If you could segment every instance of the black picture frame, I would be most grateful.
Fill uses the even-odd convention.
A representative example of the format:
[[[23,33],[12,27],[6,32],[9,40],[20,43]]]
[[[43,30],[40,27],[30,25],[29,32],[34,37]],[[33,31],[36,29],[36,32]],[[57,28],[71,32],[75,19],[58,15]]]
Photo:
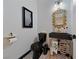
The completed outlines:
[[[32,28],[33,26],[33,12],[28,9],[24,7],[22,7],[22,24],[23,28]]]

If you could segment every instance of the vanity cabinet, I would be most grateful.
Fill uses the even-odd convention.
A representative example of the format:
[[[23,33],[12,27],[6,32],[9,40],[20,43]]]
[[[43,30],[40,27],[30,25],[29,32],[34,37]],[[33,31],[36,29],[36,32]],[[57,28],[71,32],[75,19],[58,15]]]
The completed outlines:
[[[50,34],[49,32],[49,37],[48,42],[49,40],[48,44],[50,49],[48,56],[49,54],[49,59],[73,59],[73,39],[76,38],[75,36],[68,33],[61,33],[55,32],[51,32]],[[51,46],[54,45],[54,47]],[[53,43],[52,44],[52,42],[53,42]],[[52,48],[51,49],[51,47],[52,47]],[[52,51],[51,52],[51,50],[52,50]]]

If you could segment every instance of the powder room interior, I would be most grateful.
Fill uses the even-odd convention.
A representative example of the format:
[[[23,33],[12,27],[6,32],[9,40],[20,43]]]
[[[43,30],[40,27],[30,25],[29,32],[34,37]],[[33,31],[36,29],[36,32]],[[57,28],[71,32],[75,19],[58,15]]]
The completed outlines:
[[[4,11],[3,9],[4,13],[3,28],[3,52],[4,56],[2,57],[5,59],[76,59],[76,9],[75,0],[4,0],[4,7],[3,5]]]

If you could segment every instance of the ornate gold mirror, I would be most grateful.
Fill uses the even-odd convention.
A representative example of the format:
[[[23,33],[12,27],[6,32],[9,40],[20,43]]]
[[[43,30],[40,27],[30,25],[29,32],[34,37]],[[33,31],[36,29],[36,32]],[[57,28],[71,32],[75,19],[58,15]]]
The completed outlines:
[[[58,29],[65,28],[67,24],[66,17],[66,10],[62,9],[60,9],[56,10],[52,15],[52,18],[53,22],[52,22],[54,27]]]

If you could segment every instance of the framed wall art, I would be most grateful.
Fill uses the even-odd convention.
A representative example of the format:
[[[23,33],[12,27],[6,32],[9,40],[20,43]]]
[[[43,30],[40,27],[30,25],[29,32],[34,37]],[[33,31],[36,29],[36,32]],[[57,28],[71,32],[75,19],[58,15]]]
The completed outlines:
[[[22,18],[23,24],[22,22],[23,28],[32,28],[33,26],[33,15],[32,11],[31,11],[28,9],[24,7],[22,7]]]

